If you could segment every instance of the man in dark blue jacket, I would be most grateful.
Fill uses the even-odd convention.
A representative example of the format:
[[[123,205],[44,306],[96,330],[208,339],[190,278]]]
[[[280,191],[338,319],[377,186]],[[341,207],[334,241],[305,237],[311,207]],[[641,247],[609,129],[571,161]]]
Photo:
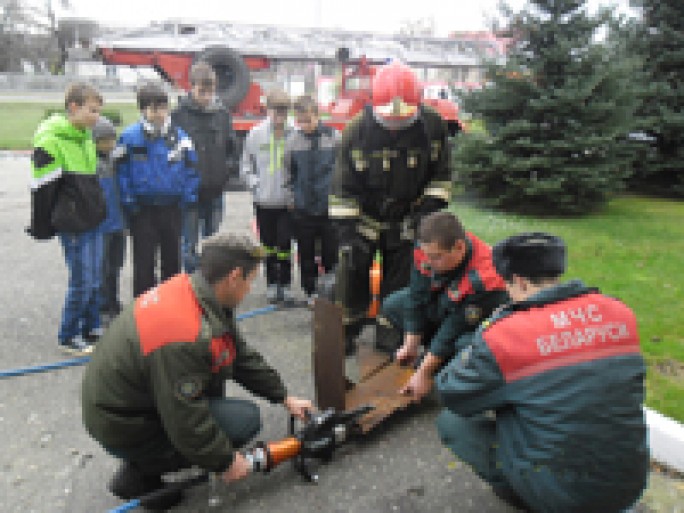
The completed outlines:
[[[643,411],[645,366],[640,353],[636,319],[632,311],[620,301],[603,295],[578,280],[561,283],[557,279],[565,271],[566,249],[562,239],[541,232],[516,235],[496,245],[493,254],[497,271],[504,279],[512,302],[498,309],[472,336],[471,342],[437,375],[436,386],[446,409],[436,421],[443,442],[492,486],[498,496],[528,511],[548,513],[620,513],[635,504],[645,487],[649,463],[646,428]]]
[[[169,114],[167,94],[158,84],[147,84],[138,91],[137,100],[142,119],[125,129],[119,139],[119,145],[115,152],[122,205],[128,218],[133,244],[133,292],[136,297],[156,285],[155,272],[156,253],[159,249],[161,264],[161,282],[180,272],[181,217],[183,209],[191,207],[197,200],[199,177],[195,169],[196,157],[192,142],[184,131],[172,124]]]

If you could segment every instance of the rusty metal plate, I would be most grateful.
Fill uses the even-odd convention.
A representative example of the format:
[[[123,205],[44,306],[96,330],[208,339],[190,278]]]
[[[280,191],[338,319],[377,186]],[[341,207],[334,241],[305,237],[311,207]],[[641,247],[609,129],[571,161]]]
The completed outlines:
[[[346,394],[345,409],[350,410],[365,404],[371,404],[376,408],[360,419],[359,424],[361,430],[364,434],[369,431],[375,426],[398,409],[407,407],[411,402],[410,397],[401,395],[397,392],[406,384],[414,371],[411,367],[401,367],[396,362],[392,362],[379,370],[374,374],[361,382]]]
[[[391,359],[389,355],[376,351],[368,345],[359,343],[356,358],[357,356],[358,364],[360,371],[360,381],[364,381],[388,364],[390,363]]]
[[[313,312],[313,331],[312,358],[314,377],[314,384],[317,406],[322,409],[335,408],[342,411],[345,407],[345,386],[344,367],[345,363],[343,313],[342,308],[334,304],[325,298],[318,298],[315,302]]]

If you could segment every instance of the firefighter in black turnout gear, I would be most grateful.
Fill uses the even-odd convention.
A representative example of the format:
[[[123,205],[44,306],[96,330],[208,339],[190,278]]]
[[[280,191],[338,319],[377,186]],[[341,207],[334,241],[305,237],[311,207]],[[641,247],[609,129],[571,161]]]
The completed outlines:
[[[415,229],[421,217],[445,207],[450,197],[451,177],[447,126],[437,112],[420,103],[421,91],[416,75],[404,64],[393,62],[379,69],[373,79],[372,92],[372,105],[366,107],[344,130],[338,152],[329,205],[330,218],[337,225],[341,257],[345,251],[349,258],[341,258],[336,279],[336,300],[343,305],[345,327],[349,353],[351,341],[357,336],[365,321],[370,298],[368,272],[377,250],[381,253],[383,264],[381,298],[407,285],[410,276]],[[381,327],[377,327],[376,341],[382,338]]]

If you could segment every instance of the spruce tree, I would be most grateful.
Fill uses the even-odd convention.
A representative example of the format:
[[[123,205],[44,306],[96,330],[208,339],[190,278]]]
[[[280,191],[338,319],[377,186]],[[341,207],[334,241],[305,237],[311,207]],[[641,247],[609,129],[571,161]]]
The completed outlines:
[[[629,171],[628,159],[619,145],[629,129],[635,103],[629,84],[629,64],[614,58],[608,47],[596,39],[597,29],[611,20],[609,11],[602,11],[596,16],[587,15],[586,0],[532,0],[526,9],[514,16],[509,12],[509,32],[512,42],[506,66],[490,66],[488,86],[467,99],[466,109],[484,119],[488,135],[462,135],[455,157],[456,178],[487,203],[507,210],[551,214],[580,214],[599,208],[613,194],[622,190]]]
[[[632,46],[635,54],[642,53],[645,76],[641,97],[642,102],[636,114],[637,127],[653,139],[649,147],[644,145],[635,163],[636,174],[631,183],[633,189],[684,198],[684,2],[680,0],[642,0],[642,32],[632,39]]]

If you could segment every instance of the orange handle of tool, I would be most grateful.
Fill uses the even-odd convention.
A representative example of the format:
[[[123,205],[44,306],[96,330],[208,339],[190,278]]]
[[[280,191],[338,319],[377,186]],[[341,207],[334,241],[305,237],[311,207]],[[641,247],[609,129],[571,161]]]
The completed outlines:
[[[367,316],[374,319],[379,312],[380,302],[380,296],[382,277],[382,265],[380,252],[376,251],[375,257],[371,266],[369,273],[369,287],[371,295],[371,300]]]
[[[286,461],[293,458],[299,454],[301,450],[301,443],[296,437],[289,437],[278,441],[268,443],[266,447],[269,457],[269,468],[275,467],[284,461]]]

